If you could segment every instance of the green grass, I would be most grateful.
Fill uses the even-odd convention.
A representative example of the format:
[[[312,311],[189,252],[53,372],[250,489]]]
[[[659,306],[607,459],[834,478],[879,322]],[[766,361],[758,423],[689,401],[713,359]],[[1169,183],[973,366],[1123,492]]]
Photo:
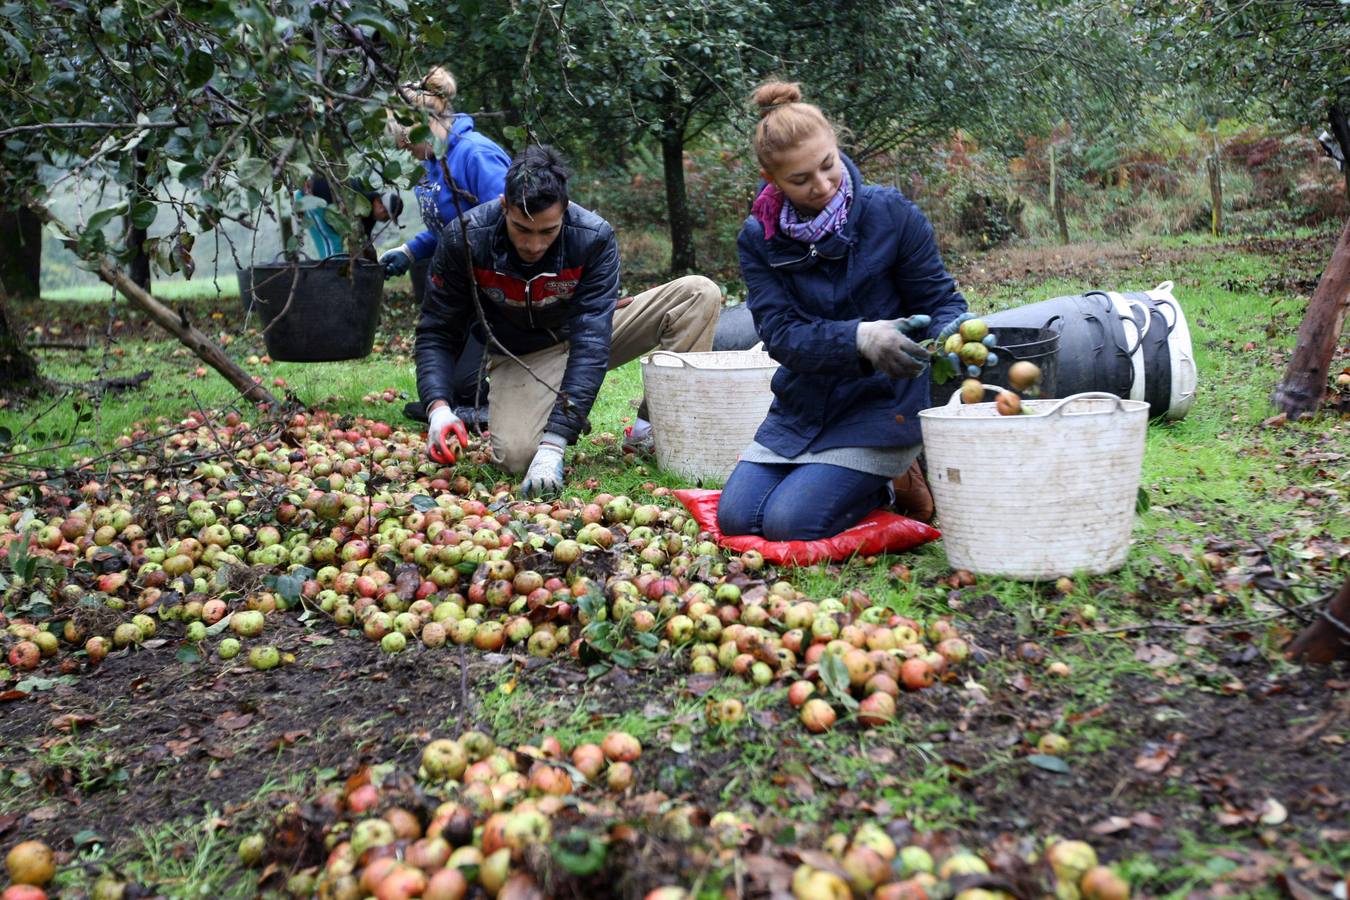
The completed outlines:
[[[1273,552],[1291,568],[1299,565],[1298,543],[1314,534],[1350,541],[1350,519],[1279,496],[1282,489],[1313,486],[1326,477],[1290,458],[1319,438],[1333,451],[1350,452],[1345,426],[1325,418],[1277,428],[1261,427],[1271,411],[1267,397],[1281,374],[1272,355],[1291,349],[1305,300],[1268,287],[1279,261],[1200,235],[1148,239],[1149,247],[1189,251],[1165,262],[1145,261],[1112,284],[1085,284],[1070,277],[1013,282],[966,293],[976,311],[986,311],[1097,287],[1138,291],[1170,278],[1190,323],[1200,372],[1200,396],[1186,419],[1149,427],[1142,480],[1152,506],[1136,520],[1132,551],[1124,569],[1105,578],[1077,577],[1065,595],[1046,586],[982,577],[974,595],[989,595],[1012,623],[1016,640],[1040,640],[1051,657],[1069,663],[1074,677],[1040,685],[1056,703],[1027,740],[1052,729],[1070,738],[1069,763],[1135,746],[1139,737],[1082,714],[1122,702],[1122,681],[1155,679],[1155,671],[1134,656],[1139,642],[1122,634],[1059,643],[1054,632],[1082,632],[1088,605],[1100,627],[1178,616],[1181,603],[1222,589],[1198,561],[1210,537],[1248,541],[1281,529],[1288,535]],[[754,690],[734,679],[720,680],[706,696],[694,696],[685,676],[663,669],[617,706],[613,687],[596,680],[558,691],[544,669],[517,673],[508,667],[494,680],[474,685],[472,720],[503,744],[526,743],[550,732],[568,746],[627,729],[646,745],[707,762],[716,795],[701,802],[758,807],[806,827],[847,829],[858,820],[832,806],[837,792],[817,782],[822,775],[924,827],[977,828],[985,809],[955,783],[936,733],[951,726],[910,714],[888,728],[809,736],[798,726],[779,689]],[[233,389],[213,372],[194,377],[197,361],[171,341],[125,342],[123,357],[43,351],[44,373],[65,383],[150,369],[153,379],[133,393],[77,408],[71,395],[0,410],[0,426],[34,447],[74,436],[83,444],[24,460],[51,464],[106,450],[134,422],[177,421],[196,406],[215,407],[236,401]],[[219,832],[210,816],[145,829],[113,849],[125,874],[164,884],[200,886],[201,896],[229,896],[240,888],[232,849],[249,820]],[[804,568],[785,576],[815,599],[859,588],[896,613],[920,617],[954,612],[949,589],[933,583],[950,572],[941,545],[929,545],[901,557]],[[366,402],[362,397],[385,386],[413,397],[416,377],[408,355],[385,353],[350,363],[247,365],[269,383],[279,377],[304,402],[417,430],[401,416],[402,403]],[[641,391],[640,366],[635,361],[608,375],[591,417],[595,429],[571,452],[570,494],[638,493],[645,482],[675,487],[684,482],[652,465],[622,461],[615,445]],[[1246,846],[1220,832],[1176,827],[1182,851],[1165,863],[1138,854],[1121,865],[1138,891],[1180,897],[1226,874],[1227,862],[1215,851]],[[97,741],[46,750],[51,762],[74,771],[81,786],[104,790],[109,763]],[[1200,667],[1224,651],[1205,646],[1186,662],[1184,685],[1156,684],[1158,717],[1192,691],[1219,691]],[[754,713],[779,716],[772,728],[748,721],[736,729],[706,724],[706,702],[736,695]],[[1025,766],[1017,749],[988,749],[966,778],[1014,783]],[[702,789],[686,783],[695,769],[671,762],[659,771],[640,770],[642,782],[674,794]],[[968,676],[996,689],[1026,666],[994,658]],[[288,772],[278,767],[253,804],[272,791],[297,791],[314,772]],[[257,336],[221,331],[233,338],[229,352],[241,360],[262,350]],[[1350,849],[1310,845],[1302,851],[1325,863],[1350,864]],[[1257,615],[1253,591],[1230,591],[1236,618]],[[1178,600],[1153,600],[1149,585],[1157,577],[1176,582]],[[1199,811],[1208,802],[1189,787],[1162,786]],[[402,735],[374,751],[406,755],[415,744]],[[185,302],[202,295],[165,283],[161,288]],[[487,483],[503,476],[485,467],[470,474]],[[813,793],[792,789],[794,777],[816,783]],[[368,723],[371,734],[388,730],[378,715]],[[453,735],[460,722],[427,723]],[[909,567],[908,581],[891,574],[896,563]],[[83,852],[84,861],[99,863],[97,848]],[[1270,637],[1256,637],[1271,654]]]

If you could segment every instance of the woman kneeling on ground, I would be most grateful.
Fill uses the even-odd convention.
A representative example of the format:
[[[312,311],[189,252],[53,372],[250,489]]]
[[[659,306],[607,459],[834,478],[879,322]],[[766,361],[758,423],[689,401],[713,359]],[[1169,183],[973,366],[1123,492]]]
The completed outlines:
[[[929,405],[928,353],[920,344],[966,310],[966,303],[943,264],[930,225],[918,208],[893,188],[864,183],[856,166],[840,152],[835,129],[816,106],[802,102],[799,85],[772,81],[758,88],[753,98],[761,113],[753,142],[765,184],[740,232],[738,246],[748,305],[765,348],[782,366],[774,378],[771,410],[726,483],[717,512],[720,530],[727,535],[759,535],[771,540],[807,540],[833,536],[890,500],[892,479],[915,468],[922,444],[917,412]]]

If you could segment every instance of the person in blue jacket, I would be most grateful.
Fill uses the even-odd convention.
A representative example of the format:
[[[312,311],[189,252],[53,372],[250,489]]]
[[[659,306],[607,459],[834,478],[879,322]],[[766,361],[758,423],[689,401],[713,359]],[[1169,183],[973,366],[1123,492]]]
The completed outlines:
[[[425,172],[414,191],[425,228],[410,240],[380,255],[388,277],[403,275],[417,261],[433,257],[439,235],[445,226],[481,203],[498,200],[504,194],[505,176],[511,160],[506,151],[489,138],[475,130],[473,117],[452,111],[452,102],[457,93],[456,79],[445,69],[437,66],[412,91],[414,101],[429,111],[429,126],[435,139],[447,143],[444,155],[436,156],[433,142],[410,142],[410,128],[395,126],[394,135],[397,145],[422,160]]]
[[[798,84],[770,82],[759,87],[753,98],[761,113],[753,144],[766,182],[737,238],[740,264],[757,333],[781,368],[771,382],[774,396],[769,413],[727,481],[719,503],[718,526],[725,535],[758,535],[770,540],[812,540],[838,534],[890,499],[892,480],[916,466],[922,440],[917,412],[929,405],[929,352],[920,344],[966,311],[966,303],[942,262],[930,223],[897,189],[864,183],[857,167],[839,150],[835,129],[816,106],[802,102]]]
[[[429,126],[434,138],[447,144],[444,154],[437,157],[433,141],[410,142],[411,128],[396,125],[393,130],[396,144],[422,160],[425,171],[414,192],[425,229],[405,243],[380,255],[387,277],[403,275],[418,261],[432,259],[443,228],[481,203],[498,202],[505,191],[505,177],[511,157],[495,142],[475,130],[472,116],[452,112],[452,103],[457,93],[457,82],[448,70],[436,66],[411,91],[413,101],[429,111]],[[460,417],[472,426],[485,426],[489,387],[485,375],[483,344],[477,335],[470,334],[453,374],[452,395],[450,399]],[[415,420],[427,422],[425,408],[419,400],[405,405],[405,414]]]

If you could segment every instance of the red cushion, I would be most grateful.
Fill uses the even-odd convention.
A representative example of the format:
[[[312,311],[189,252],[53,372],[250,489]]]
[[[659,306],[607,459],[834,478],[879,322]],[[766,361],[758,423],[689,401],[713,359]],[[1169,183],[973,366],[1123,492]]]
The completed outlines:
[[[926,524],[891,512],[876,510],[868,514],[856,525],[832,537],[807,541],[770,541],[758,536],[722,536],[717,524],[717,511],[721,490],[682,489],[672,492],[699,524],[720,547],[739,552],[753,549],[760,552],[768,562],[791,565],[810,565],[824,561],[841,561],[856,554],[865,555],[904,551],[941,537],[940,532]]]

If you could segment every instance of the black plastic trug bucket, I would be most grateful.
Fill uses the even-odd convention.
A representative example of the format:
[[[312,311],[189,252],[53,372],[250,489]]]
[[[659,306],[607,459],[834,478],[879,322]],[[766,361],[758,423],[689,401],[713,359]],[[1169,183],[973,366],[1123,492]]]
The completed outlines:
[[[1131,354],[1135,348],[1128,345],[1124,326],[1109,297],[1098,292],[1088,294],[1064,296],[988,315],[982,318],[992,327],[1013,327],[1050,328],[1060,337],[1057,359],[1057,390],[1062,397],[1083,392],[1104,391],[1127,399],[1135,380]]]
[[[1017,361],[1029,361],[1041,369],[1041,377],[1039,398],[1049,399],[1058,396],[1058,365],[1060,336],[1054,329],[1007,326],[990,325],[990,333],[995,336],[997,365],[983,367],[980,378],[986,384],[1008,386],[1008,370]],[[944,405],[959,388],[964,375],[931,386],[931,399],[934,406]],[[983,317],[988,324],[989,317]]]
[[[366,357],[372,350],[383,294],[384,268],[375,262],[336,257],[317,262],[283,263],[255,266],[250,270],[251,296],[244,294],[245,309],[258,316],[268,354],[275,360],[298,362],[336,361]]]

